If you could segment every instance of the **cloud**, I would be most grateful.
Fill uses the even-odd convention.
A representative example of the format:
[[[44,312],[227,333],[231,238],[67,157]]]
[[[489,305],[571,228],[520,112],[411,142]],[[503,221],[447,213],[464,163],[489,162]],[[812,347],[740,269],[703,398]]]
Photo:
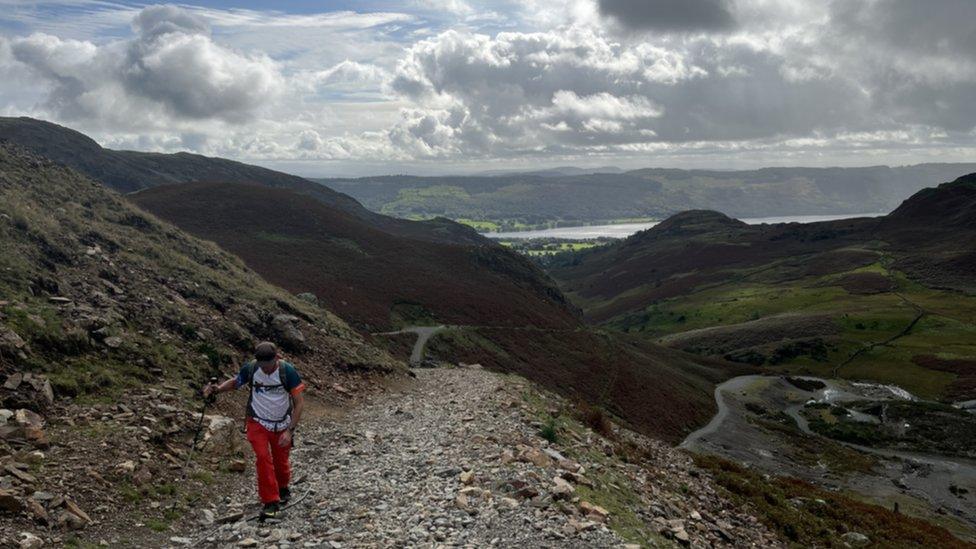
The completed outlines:
[[[411,153],[439,157],[452,153],[490,157],[598,151],[624,150],[635,144],[651,142],[672,144],[794,136],[836,128],[863,130],[865,94],[856,85],[830,73],[814,79],[797,78],[784,69],[783,58],[745,41],[717,41],[706,36],[658,45],[640,41],[622,43],[596,28],[565,27],[548,32],[525,33],[507,32],[493,36],[451,30],[413,45],[398,65],[390,87],[416,105],[389,133],[394,146],[407,147]]]
[[[209,26],[206,21],[186,10],[172,5],[158,5],[145,8],[133,20],[132,25],[142,38],[151,39],[163,35],[173,33],[200,34],[209,35],[210,31]]]
[[[68,40],[45,34],[36,34],[8,41],[14,60],[25,66],[50,86],[45,105],[63,120],[99,119],[103,122],[122,119],[147,123],[154,120],[163,124],[170,118],[190,120],[215,119],[243,123],[281,90],[282,79],[274,62],[265,56],[244,54],[221,46],[211,39],[207,22],[187,11],[173,6],[153,6],[142,10],[132,23],[137,36],[130,40],[98,45],[88,41]]]
[[[600,13],[615,20],[625,27],[632,29],[667,31],[729,30],[735,27],[736,23],[728,0],[598,0]]]
[[[69,18],[55,9],[56,0],[47,0],[41,8],[20,4],[0,27],[0,112],[45,117],[82,129],[108,145],[165,151],[185,149],[249,160],[322,161],[379,166],[381,162],[437,166],[458,162],[568,162],[590,158],[639,158],[645,164],[661,159],[697,158],[724,165],[752,158],[799,163],[803,155],[827,163],[832,158],[891,154],[901,162],[914,150],[925,159],[976,154],[976,35],[970,23],[976,10],[970,0],[824,0],[654,0],[626,2],[622,0],[419,0],[398,4],[410,13],[340,11],[305,14],[182,6],[153,6],[139,10],[97,0],[70,0]]]
[[[317,71],[303,76],[312,87],[351,87],[362,88],[379,86],[389,78],[389,72],[375,65],[346,60],[322,71]]]

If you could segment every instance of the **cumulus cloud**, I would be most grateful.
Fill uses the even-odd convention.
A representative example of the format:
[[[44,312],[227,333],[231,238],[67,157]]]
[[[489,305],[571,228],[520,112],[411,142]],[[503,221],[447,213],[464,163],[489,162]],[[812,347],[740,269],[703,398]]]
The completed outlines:
[[[0,84],[4,113],[44,116],[93,133],[108,145],[159,150],[190,149],[237,158],[388,162],[547,159],[600,156],[673,158],[681,154],[737,160],[750,151],[793,158],[807,150],[816,158],[836,157],[837,151],[894,151],[930,149],[960,156],[976,151],[976,34],[970,22],[976,10],[970,0],[826,0],[521,0],[414,0],[415,14],[334,12],[298,15],[269,11],[156,6],[125,12],[129,38],[90,38],[68,32],[64,23],[26,36],[0,36],[0,67],[8,82]],[[493,23],[476,22],[487,12],[505,15]]]
[[[46,82],[50,89],[45,105],[64,120],[100,119],[104,121],[121,119],[164,122],[171,117],[182,119],[218,119],[234,122],[244,122],[280,91],[282,80],[274,62],[265,56],[243,54],[221,46],[211,39],[206,21],[187,11],[173,6],[153,6],[142,10],[132,23],[137,35],[131,40],[100,45],[85,41],[66,40],[42,33],[8,41],[13,58]]]
[[[732,150],[753,144],[766,150],[778,143],[791,151],[803,142],[815,150],[831,140],[851,146],[897,142],[898,136],[916,136],[908,145],[935,144],[954,139],[970,145],[976,125],[976,104],[967,99],[976,93],[975,37],[965,16],[974,10],[963,0],[937,0],[943,14],[933,26],[911,29],[922,8],[909,0],[842,0],[812,7],[789,1],[737,0],[735,13],[743,17],[732,29],[732,3],[710,2],[651,2],[611,3],[599,1],[602,14],[624,17],[649,29],[661,24],[672,30],[722,28],[720,33],[637,34],[619,37],[610,29],[581,20],[541,32],[503,32],[493,35],[453,29],[412,45],[395,69],[390,89],[414,103],[384,136],[389,146],[416,156],[509,157],[695,149]],[[851,136],[880,136],[872,139],[855,139]]]
[[[612,18],[624,26],[633,29],[646,29],[664,31],[728,30],[736,25],[728,0],[597,0],[601,14]]]
[[[500,33],[495,36],[449,31],[414,45],[397,67],[391,88],[419,105],[390,132],[396,144],[404,144],[403,135],[424,135],[430,151],[440,156],[453,149],[476,155],[494,155],[612,149],[643,142],[682,143],[791,136],[838,127],[862,129],[865,94],[853,83],[831,73],[810,79],[797,78],[784,69],[783,58],[748,41],[716,40],[704,36],[658,45],[640,41],[622,43],[595,28],[568,27],[542,33]]]

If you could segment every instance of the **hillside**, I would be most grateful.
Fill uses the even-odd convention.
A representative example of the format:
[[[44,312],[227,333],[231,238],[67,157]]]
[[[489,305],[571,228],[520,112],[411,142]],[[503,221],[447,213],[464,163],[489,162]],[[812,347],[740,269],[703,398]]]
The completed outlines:
[[[297,294],[309,292],[334,311],[366,331],[379,331],[403,324],[432,322],[469,325],[534,326],[557,328],[574,327],[578,321],[574,311],[544,273],[526,259],[491,242],[476,246],[429,242],[392,235],[339,210],[286,190],[227,183],[205,183],[163,186],[133,194],[130,198],[142,207],[200,237],[211,240],[240,257],[269,280]]]
[[[198,390],[209,377],[233,373],[258,339],[277,339],[322,400],[346,398],[332,386],[358,391],[370,382],[367,374],[400,371],[403,365],[367,343],[338,317],[268,284],[235,257],[139,210],[114,192],[76,172],[3,142],[0,146],[0,332],[0,452],[9,476],[0,487],[0,507],[6,515],[0,526],[0,538],[13,539],[11,529],[28,524],[46,525],[59,537],[97,521],[104,532],[118,525],[120,507],[131,511],[136,502],[165,501],[167,506],[146,507],[127,519],[163,524],[178,518],[214,477],[197,478],[175,485],[194,425]],[[242,456],[239,445],[225,448],[212,439],[209,450],[228,464]],[[228,401],[224,413],[239,414],[241,404]],[[228,428],[218,415],[207,424]]]
[[[666,348],[641,338],[610,332],[584,328],[571,331],[499,328],[466,328],[448,330],[435,335],[427,345],[428,352],[446,362],[478,363],[497,371],[514,373],[612,416],[635,431],[676,445],[696,427],[705,424],[715,412],[713,393],[715,385],[733,376],[755,372],[751,366],[710,359]]]
[[[485,242],[473,231],[444,219],[414,222],[379,215],[365,208],[353,198],[303,178],[255,166],[220,158],[213,158],[184,152],[169,154],[111,150],[103,148],[90,138],[79,132],[48,122],[25,117],[15,118],[0,117],[0,139],[6,139],[49,159],[72,168],[122,193],[128,193],[161,185],[199,181],[213,181],[241,183],[288,189],[310,197],[362,220],[379,229],[401,236],[438,242],[479,243]]]
[[[888,216],[808,224],[745,225],[716,212],[686,212],[613,245],[560,257],[550,272],[593,323],[664,340],[671,346],[737,361],[784,368],[790,371],[860,377],[901,384],[928,397],[952,399],[976,398],[976,352],[970,336],[976,316],[976,272],[974,268],[976,188],[971,176],[918,192]]]
[[[712,209],[740,218],[786,215],[867,213],[890,211],[911,194],[928,185],[952,179],[976,170],[976,164],[923,164],[903,167],[827,168],[770,168],[742,171],[647,169],[618,173],[523,173],[480,176],[416,177],[407,175],[350,179],[319,179],[323,184],[352,196],[374,211],[405,218],[422,218],[441,216],[468,222],[483,228],[510,230],[537,226],[599,224],[632,219],[661,218],[689,209]]]
[[[707,421],[714,409],[713,385],[749,368],[704,359],[612,334],[599,334],[582,326],[576,312],[546,275],[524,258],[499,246],[469,247],[400,239],[363,225],[359,220],[291,192],[252,186],[208,183],[164,186],[129,195],[133,202],[195,235],[211,240],[240,257],[265,278],[295,293],[313,293],[321,303],[365,331],[380,332],[395,327],[444,324],[458,327],[428,344],[443,361],[479,363],[496,370],[514,372],[562,393],[603,407],[639,431],[677,442],[694,427]],[[404,350],[395,339],[390,348]]]

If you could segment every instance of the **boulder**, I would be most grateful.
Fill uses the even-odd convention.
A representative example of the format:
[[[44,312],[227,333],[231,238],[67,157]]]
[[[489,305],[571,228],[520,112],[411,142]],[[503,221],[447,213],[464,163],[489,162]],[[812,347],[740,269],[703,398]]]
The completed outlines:
[[[278,343],[286,350],[295,352],[304,350],[306,345],[305,337],[298,325],[299,320],[297,316],[281,314],[273,317],[271,325]]]
[[[599,506],[583,500],[579,505],[580,509],[584,515],[586,515],[588,519],[598,522],[605,522],[608,518],[610,513],[605,509]]]
[[[206,444],[206,448],[209,453],[223,455],[236,454],[242,447],[242,438],[239,433],[233,418],[221,415],[208,415],[204,418],[208,421],[206,430],[203,439]]]
[[[869,537],[863,534],[856,532],[847,532],[841,536],[842,540],[848,544],[855,547],[867,545],[870,543]]]
[[[65,506],[68,511],[73,515],[79,518],[87,524],[92,522],[92,520],[88,514],[84,511],[73,501],[69,499],[65,499]]]
[[[46,376],[27,372],[18,372],[10,375],[0,387],[0,402],[4,406],[10,408],[25,408],[38,411],[45,411],[54,401],[54,393],[51,385]]]
[[[13,513],[19,513],[23,508],[23,504],[15,491],[7,489],[0,489],[0,512]]]
[[[39,414],[27,409],[20,409],[15,412],[13,417],[15,425],[17,426],[17,431],[13,433],[9,433],[10,436],[21,436],[28,441],[41,448],[46,448],[48,444],[43,428],[43,419]]]
[[[7,358],[16,357],[22,359],[26,358],[26,353],[30,351],[26,342],[14,331],[4,327],[0,327],[0,356]]]
[[[561,477],[553,477],[553,487],[551,488],[551,492],[554,499],[570,499],[575,492],[575,488],[571,484]]]
[[[49,522],[49,516],[45,508],[40,502],[33,498],[27,498],[25,505],[29,514],[33,517],[36,522],[42,525],[47,525]]]
[[[21,549],[38,549],[45,546],[44,540],[30,532],[21,532],[19,536],[18,547]]]
[[[519,461],[527,462],[540,467],[546,467],[550,465],[552,461],[551,458],[538,448],[530,447],[521,452],[519,456]]]

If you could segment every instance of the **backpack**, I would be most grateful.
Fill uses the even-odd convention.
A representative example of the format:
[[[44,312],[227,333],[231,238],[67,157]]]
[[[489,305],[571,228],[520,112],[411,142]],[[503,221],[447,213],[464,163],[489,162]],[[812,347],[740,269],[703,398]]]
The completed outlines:
[[[248,363],[248,399],[246,404],[245,415],[246,418],[251,418],[273,424],[274,424],[277,431],[277,424],[282,422],[292,414],[292,405],[289,399],[289,404],[284,416],[278,419],[268,419],[257,416],[253,409],[252,403],[255,387],[270,388],[274,388],[283,387],[289,394],[294,387],[289,387],[288,382],[289,377],[287,374],[289,370],[295,367],[289,363],[278,360],[279,375],[280,383],[273,385],[267,385],[255,382],[254,378],[258,368],[255,360]]]

